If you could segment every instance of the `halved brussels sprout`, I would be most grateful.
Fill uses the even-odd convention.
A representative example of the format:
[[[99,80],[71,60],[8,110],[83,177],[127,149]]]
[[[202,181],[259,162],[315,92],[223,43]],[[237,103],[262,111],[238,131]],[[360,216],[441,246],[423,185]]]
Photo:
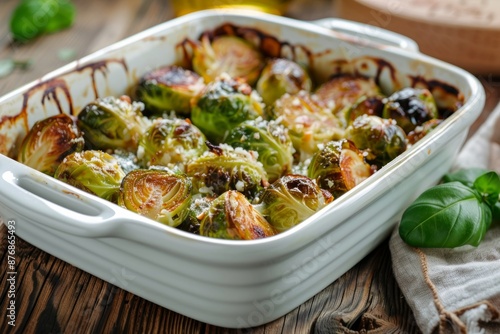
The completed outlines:
[[[96,100],[85,106],[78,116],[77,125],[83,132],[86,143],[90,148],[103,150],[110,149],[123,149],[132,152],[136,152],[139,139],[146,128],[149,124],[148,120],[141,114],[144,106],[141,102],[130,102],[130,98],[126,97],[119,98],[113,97],[104,97]]]
[[[326,82],[319,86],[314,95],[321,101],[326,104],[329,109],[335,114],[342,111],[344,108],[349,107],[359,99],[364,96],[380,96],[381,92],[379,87],[372,78],[365,77],[359,75],[341,74],[333,77]]]
[[[175,227],[181,224],[187,216],[191,200],[192,185],[190,179],[184,175],[174,173],[166,169],[156,168],[150,169],[141,169],[135,170],[127,174],[123,179],[120,189],[120,195],[118,199],[119,205],[139,214],[152,219],[169,226]]]
[[[438,110],[434,98],[429,90],[425,89],[405,88],[404,89],[397,91],[385,99],[385,104],[383,112],[383,118],[394,119],[401,128],[407,133],[415,129],[416,126],[420,125],[429,120],[438,118]]]
[[[198,193],[220,195],[226,191],[231,190],[237,190],[246,196],[251,199],[255,198],[263,188],[268,185],[267,175],[261,163],[257,161],[253,151],[247,151],[242,148],[233,148],[229,145],[223,144],[216,146],[209,144],[209,151],[205,152],[202,156],[189,163],[186,167],[186,172],[188,176],[192,177],[193,183],[194,191]]]
[[[180,170],[184,170],[184,165],[191,160],[200,156],[208,148],[205,144],[206,139],[203,133],[187,119],[171,118],[158,118],[152,122],[152,124],[141,137],[139,141],[138,156],[145,166],[161,165],[170,167],[174,166],[178,166]]]
[[[410,131],[407,136],[408,142],[409,145],[413,145],[423,138],[426,135],[433,130],[445,120],[441,119],[432,119],[430,120],[425,122],[421,125],[414,128],[414,130]]]
[[[80,152],[75,152],[65,157],[62,162],[55,171],[54,177],[68,184],[112,202],[116,204],[120,190],[120,184],[125,175],[117,160],[109,154],[102,151],[94,150],[87,150]]]
[[[382,114],[384,106],[384,98],[381,96],[363,96],[349,107],[344,108],[346,124],[347,126],[351,124],[358,117],[365,114],[368,115],[372,115],[382,117]]]
[[[366,153],[365,157],[367,161],[381,167],[395,158],[407,149],[407,140],[406,135],[402,128],[398,126],[394,120],[386,119],[375,116],[362,115],[355,120],[345,131],[346,138],[354,142],[355,146]]]
[[[235,80],[226,75],[222,75],[207,85],[205,89],[194,103],[192,109],[191,120],[207,137],[211,141],[215,143],[220,143],[223,139],[227,131],[232,129],[246,120],[254,119],[263,115],[263,108],[260,97],[249,85],[241,81]]]
[[[203,79],[196,73],[178,66],[166,66],[147,73],[141,78],[135,90],[135,95],[138,100],[144,103],[146,112],[160,115],[166,112],[174,111],[178,114],[189,115],[191,110],[191,99],[202,91],[205,85]]]
[[[237,191],[230,190],[222,194],[212,202],[210,207],[206,215],[202,220],[200,226],[200,235],[214,238],[236,240],[253,240],[268,237],[275,235],[275,231],[272,227],[247,199],[245,196]]]
[[[264,58],[260,51],[249,42],[242,38],[228,35],[224,36],[216,36],[212,41],[206,33],[201,37],[201,43],[194,48],[193,53],[192,65],[194,70],[204,78],[205,82],[211,82],[224,73],[227,73],[230,77],[242,79],[250,85],[253,85],[259,77],[261,70],[264,65]]]
[[[292,95],[297,93],[302,90],[310,91],[312,87],[312,82],[306,70],[297,63],[291,60],[283,58],[270,59],[263,69],[256,85],[256,90],[261,96],[265,105],[271,105],[284,94],[288,93]]]
[[[193,194],[191,204],[189,208],[187,217],[186,218],[178,228],[187,232],[199,235],[200,233],[200,225],[201,221],[207,214],[211,204],[216,197],[210,196],[204,196],[200,194]]]
[[[343,137],[343,130],[337,117],[305,91],[302,91],[293,95],[285,94],[275,102],[271,110],[272,117],[279,120],[279,122],[289,129],[289,133],[294,147],[298,154],[298,161],[304,161],[309,158],[319,149],[318,145],[325,143],[329,141],[339,139]]]
[[[257,160],[261,162],[270,182],[273,182],[283,175],[291,172],[294,149],[287,129],[282,125],[273,120],[269,121],[260,118],[244,122],[229,132],[228,136],[224,140],[225,143],[234,147],[241,147],[248,151],[256,151],[258,154]]]
[[[23,140],[20,149],[17,160],[26,165],[53,177],[55,171],[64,158],[71,153],[81,151],[84,147],[84,139],[81,132],[71,117],[66,114],[59,114],[36,122]]]
[[[303,221],[325,206],[329,202],[334,199],[328,192],[321,189],[311,178],[301,175],[289,174],[282,177],[265,189],[262,196],[262,212],[267,220],[277,231],[282,232],[295,226]]]
[[[372,173],[370,165],[366,163],[363,155],[350,140],[342,139],[342,140],[329,142],[319,151],[314,155],[309,165],[308,172],[308,176],[316,181],[320,188],[328,190],[336,199],[369,177]]]

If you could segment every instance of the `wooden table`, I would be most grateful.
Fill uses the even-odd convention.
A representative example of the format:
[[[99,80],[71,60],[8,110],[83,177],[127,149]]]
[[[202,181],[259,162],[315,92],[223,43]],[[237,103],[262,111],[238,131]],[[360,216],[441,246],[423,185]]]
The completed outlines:
[[[212,326],[186,317],[154,304],[103,281],[64,262],[19,239],[16,244],[17,275],[16,298],[16,327],[7,325],[7,246],[6,227],[2,225],[0,231],[0,333],[14,332],[19,333],[207,333],[361,333],[419,333],[413,316],[393,276],[387,240],[354,267],[318,294],[288,314],[268,324],[250,329],[234,330]],[[172,12],[168,0],[133,0],[119,1],[75,0],[77,15],[75,23],[71,29],[44,37],[23,46],[11,44],[8,35],[8,19],[18,0],[2,0],[0,7],[0,59],[32,60],[33,64],[28,70],[17,70],[5,78],[0,78],[0,96],[40,76],[67,63],[68,59],[59,56],[62,51],[73,50],[77,59],[111,43],[172,18]],[[296,0],[286,14],[291,17],[308,20],[334,16],[332,2],[328,0],[316,0],[312,6],[308,0]],[[484,114],[472,128],[473,133],[498,101],[499,85],[490,77],[483,77],[488,99]]]

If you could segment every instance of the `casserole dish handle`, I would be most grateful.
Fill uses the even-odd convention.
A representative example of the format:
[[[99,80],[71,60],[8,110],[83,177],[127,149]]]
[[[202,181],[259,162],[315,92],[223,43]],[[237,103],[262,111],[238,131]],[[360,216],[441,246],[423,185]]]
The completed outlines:
[[[336,18],[327,18],[316,20],[311,22],[315,24],[329,29],[335,31],[363,39],[379,44],[398,47],[410,51],[417,52],[419,51],[418,44],[413,40],[405,36],[373,25],[360,23],[348,20]]]
[[[5,164],[0,165],[0,208],[4,206],[14,213],[15,217],[3,217],[10,219],[28,220],[39,225],[66,233],[84,237],[103,237],[112,235],[119,224],[120,213],[112,208],[107,201],[95,197],[39,172],[31,170],[27,166],[6,158]]]

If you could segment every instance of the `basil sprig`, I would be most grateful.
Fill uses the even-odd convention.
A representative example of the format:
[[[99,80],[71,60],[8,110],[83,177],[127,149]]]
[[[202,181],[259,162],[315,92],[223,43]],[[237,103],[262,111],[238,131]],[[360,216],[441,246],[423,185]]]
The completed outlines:
[[[40,35],[51,33],[67,28],[72,25],[75,15],[75,7],[70,0],[22,0],[13,11],[10,21],[10,30],[14,39],[21,42],[26,42]]]
[[[458,171],[445,175],[442,183],[425,191],[407,208],[403,214],[399,228],[399,233],[403,241],[412,246],[426,248],[453,248],[465,245],[478,246],[491,225],[492,221],[500,221],[500,177],[496,172],[475,168]]]

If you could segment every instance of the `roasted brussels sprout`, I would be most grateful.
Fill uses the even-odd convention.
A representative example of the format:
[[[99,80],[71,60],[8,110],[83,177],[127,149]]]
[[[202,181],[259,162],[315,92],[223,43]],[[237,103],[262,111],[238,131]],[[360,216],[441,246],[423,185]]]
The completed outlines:
[[[343,130],[336,116],[334,115],[320,103],[313,98],[308,92],[302,91],[293,95],[285,94],[275,102],[271,110],[271,116],[276,119],[279,119],[282,124],[289,129],[289,134],[292,140],[293,145],[298,154],[298,161],[304,161],[312,156],[318,149],[318,145],[343,137]]]
[[[202,91],[205,85],[203,79],[196,73],[178,66],[167,66],[149,72],[141,78],[135,90],[135,97],[145,105],[145,113],[158,114],[162,114],[166,112],[174,111],[178,114],[189,115],[191,110],[191,99]]]
[[[201,220],[205,217],[212,202],[216,197],[210,196],[205,196],[199,193],[193,195],[186,219],[182,223],[178,228],[187,232],[199,235],[200,233],[200,226]]]
[[[357,75],[341,74],[333,77],[329,80],[321,85],[315,92],[315,96],[321,101],[326,104],[331,111],[336,114],[342,111],[344,108],[349,107],[359,99],[364,96],[380,96],[381,92],[379,87],[372,78]]]
[[[200,226],[200,235],[221,239],[242,240],[250,240],[259,239],[275,235],[275,231],[272,227],[247,199],[245,196],[237,191],[230,190],[222,194],[212,202],[208,212],[202,220]]]
[[[206,139],[203,133],[187,119],[171,118],[158,118],[152,122],[152,124],[141,137],[139,141],[138,156],[141,160],[144,166],[162,165],[171,167],[178,166],[180,170],[184,170],[184,165],[189,161],[200,156],[207,148],[205,144]]]
[[[344,108],[345,116],[344,118],[346,126],[350,125],[356,118],[364,114],[368,115],[372,115],[382,117],[382,114],[384,106],[384,98],[381,96],[362,96],[353,104],[349,107]]]
[[[17,159],[20,162],[53,177],[55,171],[60,163],[68,154],[81,151],[84,147],[84,142],[83,135],[69,115],[64,114],[60,114],[36,122],[23,140],[20,149]]]
[[[225,143],[234,147],[241,147],[248,151],[256,151],[258,154],[257,160],[262,163],[263,167],[267,174],[269,182],[273,182],[283,175],[291,172],[294,149],[287,129],[282,125],[273,120],[269,121],[258,118],[259,119],[246,121],[241,124],[229,132],[228,136],[224,140]]]
[[[438,118],[438,112],[436,104],[430,91],[426,89],[405,88],[392,94],[385,100],[385,104],[382,117],[390,119],[394,119],[401,128],[407,133],[415,129],[416,126],[420,125],[429,120]]]
[[[262,189],[269,184],[266,173],[261,163],[257,161],[253,151],[249,152],[239,147],[235,148],[225,144],[218,146],[209,145],[209,150],[200,157],[187,164],[186,169],[187,176],[192,176],[194,191],[203,193],[220,195],[224,192],[230,190],[237,190],[246,196],[251,199],[255,198]]]
[[[89,148],[102,150],[111,149],[123,149],[134,153],[137,149],[139,139],[149,123],[142,113],[144,104],[136,102],[130,102],[130,98],[126,97],[119,98],[113,97],[106,97],[97,99],[85,106],[78,116],[77,125],[83,132],[86,143]]]
[[[372,170],[369,164],[365,160],[363,154],[356,147],[353,142],[346,139],[336,141],[332,141],[325,144],[323,148],[314,155],[309,165],[308,172],[308,176],[316,181],[320,188],[328,190],[336,199],[366,179],[372,174]]]
[[[232,129],[246,120],[253,119],[263,115],[263,110],[260,97],[257,92],[244,82],[233,79],[226,75],[222,75],[215,80],[209,83],[196,101],[192,109],[191,120],[207,137],[211,141],[215,143],[220,143],[223,139],[227,131]]]
[[[173,173],[167,169],[157,168],[141,169],[135,170],[127,174],[122,181],[118,200],[118,204],[134,212],[162,223],[174,227],[180,225],[187,216],[189,207],[191,202],[191,196],[192,187],[191,180],[185,175]]]
[[[206,33],[201,38],[200,44],[194,48],[193,53],[192,65],[194,70],[204,78],[205,82],[211,82],[224,73],[227,73],[230,77],[242,79],[250,85],[253,85],[259,77],[261,70],[264,65],[264,58],[260,51],[256,49],[253,45],[244,39],[236,36],[217,36],[212,41]]]
[[[413,145],[434,129],[443,122],[443,119],[432,119],[430,120],[425,122],[421,125],[414,128],[414,130],[410,131],[407,135],[407,141],[409,145]]]
[[[263,69],[256,85],[256,89],[267,106],[272,104],[285,93],[295,94],[302,90],[310,91],[312,87],[312,82],[307,71],[294,61],[283,58],[270,59]]]
[[[282,232],[295,226],[303,221],[325,206],[330,201],[334,198],[326,191],[321,190],[317,184],[311,178],[301,175],[289,174],[282,177],[265,189],[262,196],[262,212],[267,220],[277,231]]]
[[[386,164],[405,151],[407,147],[407,140],[405,132],[398,126],[394,120],[386,119],[375,116],[362,115],[355,120],[346,130],[345,134],[347,139],[351,140],[357,148],[365,152],[367,162],[375,164],[378,168]]]
[[[65,157],[65,158],[55,171],[54,177],[68,184],[112,202],[116,204],[120,190],[120,185],[122,180],[126,175],[115,158],[109,154],[102,151],[94,150],[86,150],[81,152],[75,152]]]

